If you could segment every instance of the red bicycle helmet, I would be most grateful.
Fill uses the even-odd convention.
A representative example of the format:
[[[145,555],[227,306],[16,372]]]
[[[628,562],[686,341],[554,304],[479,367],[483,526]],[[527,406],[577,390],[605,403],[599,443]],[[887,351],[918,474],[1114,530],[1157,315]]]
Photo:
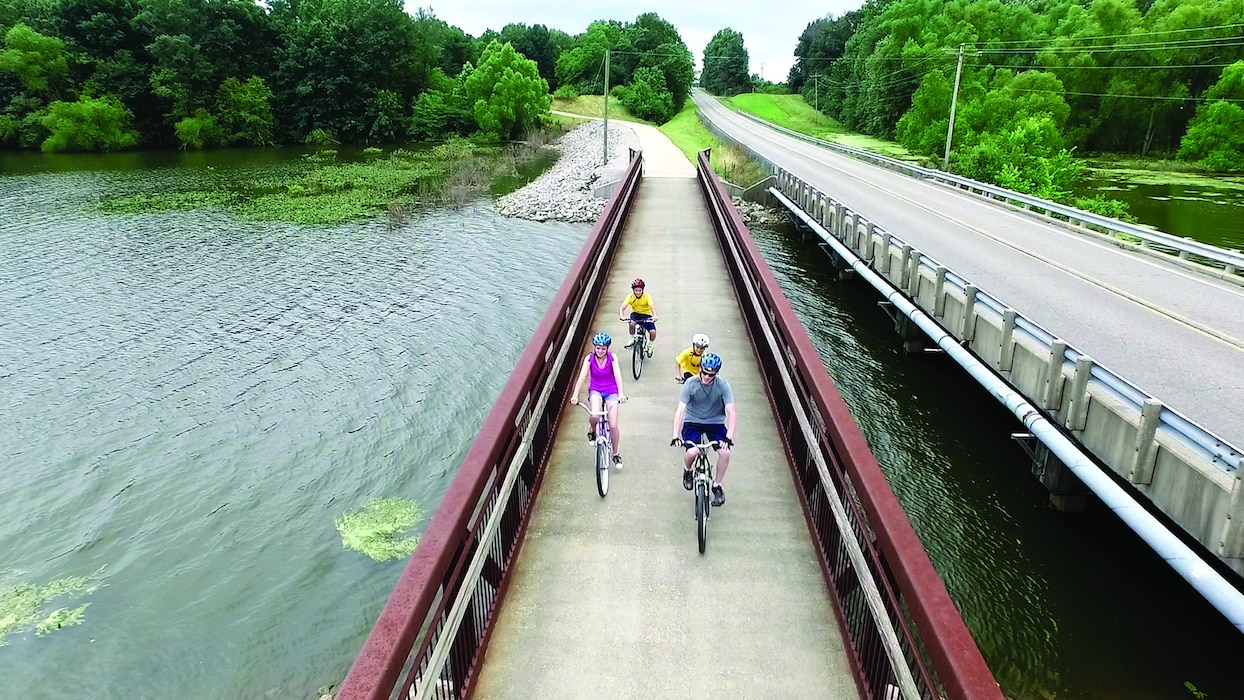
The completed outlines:
[[[636,278],[631,284],[632,288],[636,287],[643,288],[646,286],[644,280],[641,278]]]

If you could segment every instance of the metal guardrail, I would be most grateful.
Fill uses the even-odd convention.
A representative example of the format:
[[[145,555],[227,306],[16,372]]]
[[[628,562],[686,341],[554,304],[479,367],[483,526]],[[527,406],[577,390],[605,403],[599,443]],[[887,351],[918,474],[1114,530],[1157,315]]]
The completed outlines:
[[[1185,259],[1194,257],[1220,264],[1228,275],[1244,271],[1244,253],[1233,251],[1136,225],[953,174],[940,170],[923,167],[863,150],[845,146],[797,132],[743,111],[735,111],[736,114],[800,140],[818,145],[848,156],[915,177],[949,184],[962,189],[979,192],[997,200],[1009,202],[1071,222],[1092,226],[1110,234],[1132,236],[1160,250],[1171,251]]]
[[[426,697],[466,698],[477,676],[482,652],[488,641],[538,491],[576,364],[566,358],[583,344],[625,221],[638,187],[643,158],[636,156],[552,301],[475,440],[341,687],[337,700]]]
[[[1206,461],[1226,473],[1235,474],[1244,462],[1244,451],[1163,403],[1159,415],[1159,424]],[[1147,401],[1160,401],[1104,365],[1094,361],[1090,370],[1092,378],[1115,399],[1140,413]],[[701,112],[701,120],[719,137],[742,148],[777,177],[781,192],[795,201],[800,201],[795,189],[830,198],[724,131]],[[936,276],[944,272],[946,284],[965,294],[970,286],[974,291],[976,304],[1001,317],[1011,308],[1003,301],[977,288],[964,278],[950,271],[931,257],[921,254],[919,266]],[[1089,357],[1069,344],[1064,343],[1052,333],[1035,322],[1021,315],[1016,315],[1014,334],[1024,337],[1048,352],[1058,343],[1065,345],[1063,365],[1074,367],[1078,358]],[[889,241],[889,251],[911,249],[904,241],[855,212],[858,224],[867,226],[869,230]]]
[[[698,176],[762,372],[825,579],[847,636],[848,650],[864,697],[940,698],[1002,698],[1001,692],[850,412],[825,369],[816,350],[710,166],[705,152],[698,157]]]

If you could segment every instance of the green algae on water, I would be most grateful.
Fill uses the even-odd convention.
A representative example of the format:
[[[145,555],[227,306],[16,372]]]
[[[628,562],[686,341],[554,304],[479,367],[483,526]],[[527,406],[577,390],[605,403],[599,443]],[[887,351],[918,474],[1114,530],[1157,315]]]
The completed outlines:
[[[63,608],[46,613],[41,612],[47,604],[58,598],[71,595],[86,595],[94,592],[99,587],[97,581],[103,569],[92,575],[69,577],[56,580],[42,586],[26,583],[0,587],[0,646],[5,646],[9,635],[34,629],[37,635],[41,636],[66,626],[81,624],[87,603],[71,610]]]
[[[232,179],[222,176],[188,189],[138,193],[105,198],[98,206],[106,214],[148,214],[209,208],[223,209],[245,221],[282,221],[307,225],[335,224],[377,216],[383,213],[394,203],[435,202],[443,198],[446,183],[452,181],[456,173],[488,155],[496,155],[496,147],[477,146],[465,140],[459,139],[427,150],[413,151],[396,149],[383,159],[374,152],[366,152],[362,161],[340,162],[336,150],[322,150],[304,157],[304,163],[292,173],[282,176]]]
[[[422,519],[422,510],[416,501],[397,498],[369,500],[357,513],[343,515],[336,519],[335,524],[342,537],[344,548],[360,551],[378,562],[407,557],[413,552],[419,541],[419,536],[396,537],[400,533],[409,529]]]
[[[85,603],[75,609],[61,608],[55,610],[36,626],[36,636],[42,636],[63,627],[74,626],[81,624],[84,612],[89,603]]]

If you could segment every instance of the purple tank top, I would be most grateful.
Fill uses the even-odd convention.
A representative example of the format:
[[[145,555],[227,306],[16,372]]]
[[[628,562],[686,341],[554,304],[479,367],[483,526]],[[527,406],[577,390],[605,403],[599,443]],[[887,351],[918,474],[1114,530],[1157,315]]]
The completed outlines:
[[[606,354],[604,366],[600,367],[594,353],[590,354],[588,360],[590,367],[590,378],[589,391],[598,392],[605,396],[620,393],[614,376],[613,365],[615,358],[611,351]]]

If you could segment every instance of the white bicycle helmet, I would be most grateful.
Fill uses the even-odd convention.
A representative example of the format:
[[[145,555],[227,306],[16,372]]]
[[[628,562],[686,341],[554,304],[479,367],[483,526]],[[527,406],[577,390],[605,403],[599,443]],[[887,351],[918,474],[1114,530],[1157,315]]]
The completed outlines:
[[[700,333],[693,335],[692,341],[692,345],[702,348],[707,348],[709,344],[709,339],[707,335]]]

